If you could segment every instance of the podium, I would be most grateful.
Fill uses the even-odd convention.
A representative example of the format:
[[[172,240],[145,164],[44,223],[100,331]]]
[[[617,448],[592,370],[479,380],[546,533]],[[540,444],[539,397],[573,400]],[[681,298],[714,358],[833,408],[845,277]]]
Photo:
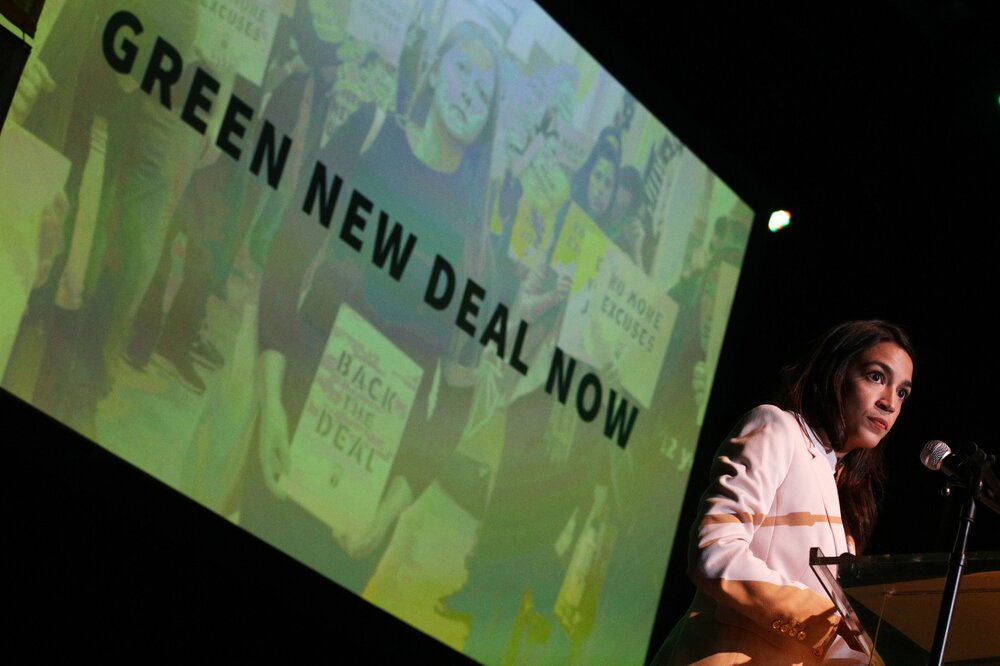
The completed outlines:
[[[949,566],[950,553],[827,557],[816,547],[810,550],[810,565],[850,629],[868,653],[877,652],[887,666],[927,664],[930,657]],[[944,654],[944,663],[956,666],[1000,665],[1000,552],[968,553],[955,605]]]

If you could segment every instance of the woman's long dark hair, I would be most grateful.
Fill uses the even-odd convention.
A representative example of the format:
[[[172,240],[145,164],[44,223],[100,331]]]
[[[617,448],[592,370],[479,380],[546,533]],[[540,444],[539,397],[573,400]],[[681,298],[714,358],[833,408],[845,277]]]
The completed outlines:
[[[801,415],[809,425],[825,434],[829,444],[837,451],[842,451],[846,441],[846,425],[843,412],[851,365],[858,356],[879,343],[888,342],[896,344],[914,360],[914,350],[908,334],[902,327],[882,320],[863,320],[840,323],[823,336],[803,361],[785,370],[786,384],[783,406]],[[878,503],[885,482],[884,453],[882,445],[869,449],[855,449],[844,456],[837,484],[845,530],[854,540],[860,554],[871,537],[877,519]]]

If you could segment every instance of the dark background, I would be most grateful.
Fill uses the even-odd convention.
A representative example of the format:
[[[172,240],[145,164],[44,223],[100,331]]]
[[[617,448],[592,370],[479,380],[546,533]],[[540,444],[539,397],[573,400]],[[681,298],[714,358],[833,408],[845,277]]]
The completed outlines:
[[[992,1],[878,0],[839,2],[788,0],[667,2],[649,6],[546,0],[540,4],[758,212],[692,475],[681,525],[688,525],[713,449],[740,413],[772,396],[780,367],[827,327],[844,319],[880,317],[908,326],[917,346],[915,390],[888,445],[891,481],[871,553],[949,552],[957,527],[958,501],[941,497],[942,476],[922,468],[917,455],[927,439],[941,439],[956,447],[972,440],[991,453],[999,452],[992,423],[998,367],[994,344],[1000,175],[1000,19],[1000,3]],[[274,649],[288,656],[304,652],[333,659],[369,649],[372,663],[406,657],[446,664],[464,660],[2,392],[6,437],[3,598],[12,618],[4,632],[43,652],[62,648],[93,654],[121,648],[146,656],[173,649],[191,655],[252,656]],[[690,600],[692,589],[684,576],[684,529],[672,556],[650,650],[654,650]],[[1000,550],[1000,517],[981,506],[969,546],[975,550]],[[776,235],[766,231],[767,214],[778,207],[793,212],[792,226]]]

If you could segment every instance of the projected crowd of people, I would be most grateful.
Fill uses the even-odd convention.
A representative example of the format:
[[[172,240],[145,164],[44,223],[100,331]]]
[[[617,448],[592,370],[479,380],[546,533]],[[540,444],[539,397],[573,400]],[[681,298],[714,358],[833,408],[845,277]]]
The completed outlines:
[[[644,658],[697,437],[737,282],[752,213],[709,169],[538,7],[521,1],[490,9],[463,0],[222,0],[218,3],[48,0],[35,49],[0,139],[1,162],[0,189],[15,222],[6,248],[0,358],[3,387],[357,594],[484,663],[627,653]]]

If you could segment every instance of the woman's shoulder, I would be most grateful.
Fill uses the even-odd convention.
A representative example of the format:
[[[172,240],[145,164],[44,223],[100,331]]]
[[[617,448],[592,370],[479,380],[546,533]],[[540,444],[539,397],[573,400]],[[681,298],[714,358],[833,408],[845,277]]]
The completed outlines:
[[[804,441],[805,436],[803,425],[798,416],[794,413],[772,404],[761,404],[747,411],[737,423],[730,435],[730,439],[736,443],[745,445],[757,441],[792,443]]]
[[[761,404],[747,411],[737,423],[717,451],[716,458],[724,467],[731,462],[737,462],[745,467],[746,471],[755,474],[763,474],[770,479],[769,483],[777,488],[795,461],[807,450],[805,434],[796,414],[770,404]]]
[[[748,424],[781,428],[793,428],[799,431],[800,425],[797,416],[792,412],[785,410],[778,406],[773,404],[760,404],[745,412],[740,421],[741,424]]]

